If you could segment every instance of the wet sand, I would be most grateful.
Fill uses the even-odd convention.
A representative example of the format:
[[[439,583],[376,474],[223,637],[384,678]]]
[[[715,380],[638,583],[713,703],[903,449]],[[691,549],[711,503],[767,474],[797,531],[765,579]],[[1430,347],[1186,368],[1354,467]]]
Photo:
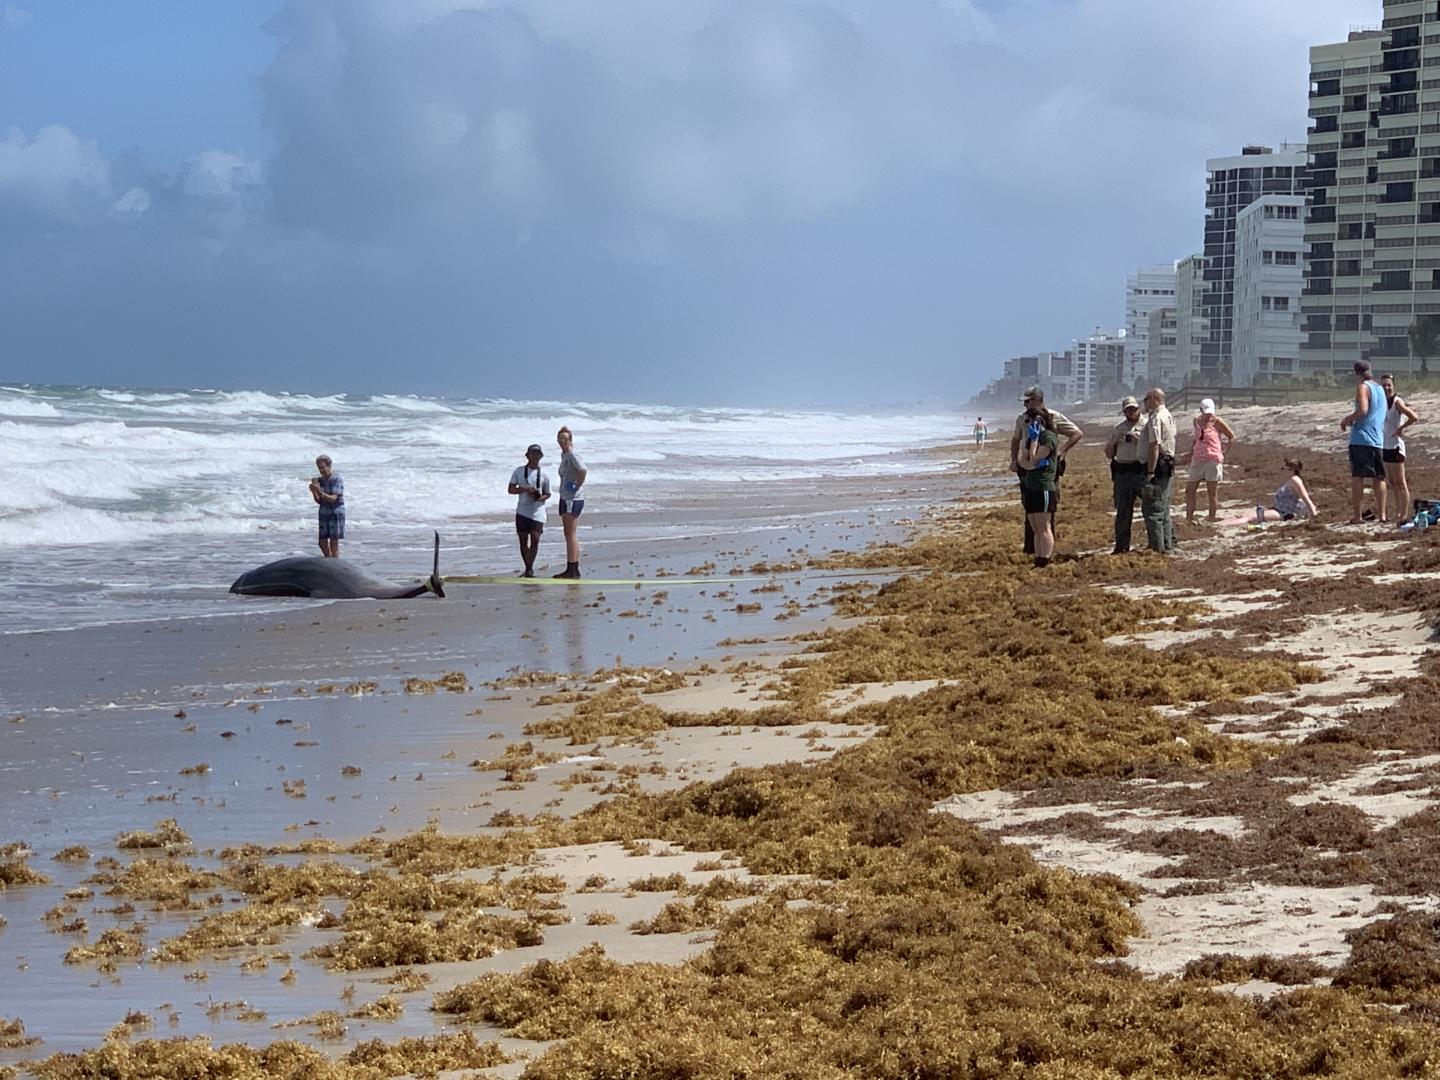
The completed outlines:
[[[296,603],[292,612],[245,612],[243,599],[224,597],[230,616],[0,636],[0,740],[0,841],[26,844],[31,866],[55,879],[53,885],[0,890],[0,962],[12,970],[0,989],[0,1017],[22,1017],[38,1047],[0,1054],[0,1062],[95,1045],[130,1011],[151,1013],[157,1035],[206,1034],[218,1042],[308,1038],[308,1029],[273,1025],[382,996],[381,972],[334,973],[300,955],[324,936],[306,929],[285,934],[282,948],[239,951],[223,962],[160,964],[127,957],[108,975],[61,959],[87,932],[57,933],[65,919],[85,918],[89,937],[143,917],[149,947],[193,922],[194,914],[108,915],[102,888],[81,896],[94,865],[52,860],[67,845],[114,856],[116,835],[172,817],[191,839],[195,867],[214,867],[223,848],[405,834],[433,822],[450,834],[493,833],[496,814],[572,813],[598,800],[602,785],[564,782],[596,759],[591,748],[534,740],[556,759],[539,767],[541,783],[510,791],[500,772],[473,767],[521,738],[526,724],[566,709],[535,701],[569,685],[601,686],[615,666],[698,672],[682,688],[655,697],[669,708],[753,707],[767,671],[795,650],[784,639],[825,625],[829,591],[856,574],[792,568],[813,556],[901,537],[923,507],[960,493],[957,480],[932,473],[894,482],[840,481],[820,492],[777,484],[748,485],[740,497],[697,499],[614,522],[587,513],[585,572],[593,577],[644,579],[638,586],[453,586],[444,601]],[[642,788],[716,778],[737,765],[807,759],[833,752],[812,729],[768,728],[748,732],[698,729],[665,733],[657,749],[608,747],[606,768],[643,767]],[[346,1044],[378,1033],[387,1039],[447,1029],[420,992],[397,1021],[349,1020]],[[625,932],[626,921],[652,916],[666,895],[614,901],[620,925],[556,927],[560,950]],[[405,679],[433,680],[461,672],[466,691],[408,692]],[[558,526],[546,532],[539,569],[552,573],[563,542]],[[513,573],[513,565],[447,565],[451,573]],[[442,980],[475,976],[476,964],[436,966]],[[534,949],[494,957],[497,965],[534,961]],[[646,938],[641,953],[675,948],[667,939]],[[717,672],[744,660],[763,675]],[[666,582],[677,575],[713,576],[712,582]]]

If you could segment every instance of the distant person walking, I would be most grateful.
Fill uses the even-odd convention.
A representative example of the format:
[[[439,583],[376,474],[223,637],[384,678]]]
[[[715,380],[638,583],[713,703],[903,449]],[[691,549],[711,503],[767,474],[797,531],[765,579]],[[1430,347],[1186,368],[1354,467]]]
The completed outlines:
[[[977,418],[974,428],[974,441],[977,449],[983,449],[988,437],[988,429],[983,418]]]
[[[323,556],[329,558],[339,558],[340,541],[345,537],[346,512],[343,481],[340,475],[333,471],[332,458],[322,454],[314,461],[319,474],[309,481],[309,490],[318,508],[318,543]]]
[[[561,459],[557,470],[560,483],[559,509],[565,538],[567,562],[565,570],[553,576],[562,579],[580,579],[580,550],[578,538],[578,521],[585,504],[583,489],[588,473],[583,460],[573,451],[573,434],[567,426],[562,426],[557,433],[557,442],[561,451]]]
[[[1104,447],[1104,455],[1110,463],[1116,515],[1114,526],[1115,541],[1113,554],[1130,552],[1134,511],[1146,481],[1146,456],[1144,438],[1146,419],[1136,398],[1128,395],[1121,403],[1123,418],[1113,429]]]
[[[1049,500],[1052,541],[1055,531],[1054,520],[1060,499],[1060,480],[1065,470],[1065,455],[1083,439],[1083,431],[1058,411],[1046,409],[1043,390],[1037,386],[1031,386],[1022,397],[1023,411],[1017,418],[1010,443],[1011,468],[1023,481],[1025,469],[1020,460],[1020,451],[1032,421],[1043,412],[1049,417],[1050,427],[1061,441],[1058,449],[1053,497]],[[1032,555],[1036,554],[1033,526],[1027,513],[1024,530],[1023,553]]]
[[[508,488],[508,493],[518,496],[515,521],[523,567],[522,577],[531,579],[535,576],[533,569],[546,518],[546,503],[551,496],[551,481],[540,465],[544,450],[537,444],[531,444],[526,451],[526,463],[513,471]]]
[[[1144,437],[1146,452],[1146,482],[1142,490],[1141,504],[1150,550],[1162,554],[1172,553],[1176,545],[1171,508],[1175,462],[1176,429],[1173,418],[1165,404],[1165,392],[1155,387],[1144,396],[1147,415]]]
[[[1223,480],[1223,468],[1226,451],[1235,438],[1233,430],[1217,415],[1214,399],[1206,398],[1200,402],[1200,410],[1193,422],[1192,445],[1182,461],[1189,464],[1186,489],[1186,523],[1194,523],[1199,485],[1204,482],[1207,486],[1208,504],[1208,520],[1213,523],[1218,520],[1218,486]]]
[[[1413,514],[1405,467],[1406,449],[1403,432],[1419,420],[1419,415],[1404,401],[1395,394],[1393,375],[1387,374],[1379,381],[1386,398],[1386,414],[1383,429],[1382,457],[1387,481],[1387,492],[1394,494],[1396,509],[1395,518],[1396,522],[1409,520]]]
[[[1386,485],[1383,451],[1387,409],[1384,391],[1372,378],[1370,363],[1358,360],[1353,366],[1356,380],[1355,409],[1340,422],[1341,431],[1350,430],[1349,451],[1352,482],[1351,488],[1352,524],[1375,519],[1386,522]],[[1363,511],[1365,485],[1367,480],[1373,482],[1374,498],[1374,511]]]
[[[1039,569],[1048,566],[1053,556],[1055,541],[1053,526],[1053,506],[1058,487],[1059,439],[1054,429],[1053,414],[1043,408],[1028,422],[1024,439],[1018,455],[1018,462],[1024,470],[1020,480],[1022,506],[1031,527],[1034,539],[1034,566]]]

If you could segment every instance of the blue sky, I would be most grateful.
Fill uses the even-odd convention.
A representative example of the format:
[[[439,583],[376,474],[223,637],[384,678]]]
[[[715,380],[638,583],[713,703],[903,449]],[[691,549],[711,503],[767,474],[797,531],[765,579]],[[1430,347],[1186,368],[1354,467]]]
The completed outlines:
[[[1380,0],[1014,0],[403,0],[0,0],[0,380],[793,404],[962,401],[1014,353],[1059,347],[1095,326],[1120,324],[1126,271],[1187,254],[1201,242],[1203,159],[1305,134],[1306,46],[1341,39],[1350,25],[1379,22]]]

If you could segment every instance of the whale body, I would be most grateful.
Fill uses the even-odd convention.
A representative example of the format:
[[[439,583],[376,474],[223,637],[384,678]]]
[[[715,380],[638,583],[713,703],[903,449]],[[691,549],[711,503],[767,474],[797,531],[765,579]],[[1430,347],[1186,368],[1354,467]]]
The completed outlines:
[[[409,585],[399,585],[375,578],[342,559],[307,556],[291,557],[268,563],[239,576],[230,587],[231,594],[274,597],[296,597],[318,599],[408,599],[432,592],[444,598],[443,580],[438,573],[439,538],[437,532],[432,575],[426,580]]]

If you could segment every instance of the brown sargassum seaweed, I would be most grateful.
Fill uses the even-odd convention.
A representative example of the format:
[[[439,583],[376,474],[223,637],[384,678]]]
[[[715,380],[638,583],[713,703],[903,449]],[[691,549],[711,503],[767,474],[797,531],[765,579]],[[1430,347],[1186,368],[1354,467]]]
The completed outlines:
[[[445,880],[455,869],[509,865],[548,845],[655,838],[695,850],[726,851],[753,873],[805,875],[805,882],[755,897],[726,884],[669,906],[647,931],[707,929],[709,948],[682,966],[623,963],[594,946],[569,959],[478,979],[437,995],[433,1008],[457,1018],[496,1024],[524,1038],[559,1040],[524,1070],[528,1080],[746,1078],[927,1080],[1024,1076],[1044,1080],[1158,1080],[1177,1077],[1378,1078],[1432,1075],[1440,1058],[1440,1029],[1433,1023],[1440,985],[1440,930],[1432,917],[1406,915],[1356,932],[1353,956],[1332,987],[1301,987],[1259,1002],[1214,991],[1212,983],[1255,976],[1300,984],[1315,974],[1297,959],[1203,957],[1181,979],[1146,979],[1123,962],[1127,938],[1143,931],[1131,908],[1138,890],[1118,879],[1040,867],[1025,849],[999,841],[933,807],[948,795],[1014,785],[1077,785],[1127,779],[1248,778],[1310,764],[1318,774],[1388,744],[1372,724],[1355,745],[1288,748],[1212,735],[1197,717],[1169,715],[1156,707],[1236,701],[1260,692],[1290,690],[1319,677],[1299,659],[1206,638],[1162,653],[1105,640],[1156,623],[1203,628],[1203,604],[1127,597],[1094,586],[1118,583],[1235,588],[1234,570],[1224,558],[1180,564],[1144,557],[1065,558],[1038,575],[1020,554],[1018,509],[966,508],[908,546],[876,550],[848,563],[905,571],[884,587],[838,589],[840,610],[866,620],[812,641],[813,662],[789,666],[773,688],[780,701],[759,713],[667,714],[626,687],[597,693],[538,734],[588,743],[604,737],[642,738],[670,725],[793,725],[833,719],[823,695],[850,682],[939,679],[945,684],[916,697],[859,707],[846,717],[879,733],[820,762],[739,769],[723,779],[658,794],[622,794],[577,817],[487,836],[446,836],[433,829],[352,847],[375,868],[364,873],[322,862],[296,870],[238,857],[224,875],[255,906],[283,911],[338,895],[348,900],[341,936],[322,957],[337,968],[453,959],[464,934],[493,949],[533,940],[487,923],[486,905],[543,908],[543,891]],[[325,1061],[290,1043],[263,1050],[144,1040],[48,1059],[41,1076],[372,1076],[333,1069],[450,1067],[374,1043],[368,1060]],[[1109,548],[1108,480],[1082,462],[1067,480],[1060,549]],[[1281,588],[1283,620],[1308,600],[1277,575],[1251,575],[1245,588]],[[1375,589],[1339,585],[1309,610],[1373,602]],[[1429,610],[1434,598],[1419,584],[1387,600]],[[1426,674],[1401,710],[1408,718],[1434,688]],[[1349,821],[1324,826],[1353,836]]]

